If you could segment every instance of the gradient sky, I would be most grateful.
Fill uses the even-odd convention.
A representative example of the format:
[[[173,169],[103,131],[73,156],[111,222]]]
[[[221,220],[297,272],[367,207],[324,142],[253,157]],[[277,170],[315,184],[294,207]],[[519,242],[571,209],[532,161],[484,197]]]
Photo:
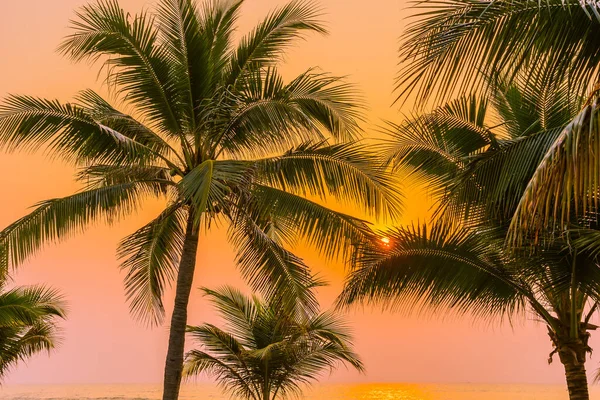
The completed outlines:
[[[37,356],[11,373],[7,383],[95,383],[160,382],[167,339],[167,327],[148,329],[130,318],[115,254],[117,241],[156,215],[160,205],[149,203],[139,213],[111,227],[95,226],[85,234],[47,248],[18,271],[15,279],[18,284],[45,283],[61,290],[69,301],[69,318],[63,325],[64,343],[50,356]],[[563,382],[563,372],[558,360],[550,367],[545,363],[551,346],[544,327],[530,321],[516,321],[512,327],[507,322],[501,326],[475,321],[467,317],[407,316],[366,309],[351,312],[347,317],[354,327],[357,350],[364,358],[368,372],[364,377],[352,371],[340,370],[327,379],[338,382],[362,381],[379,382],[472,382],[493,383],[516,382]],[[373,136],[382,119],[398,121],[402,118],[399,108],[392,106],[398,42],[404,27],[403,18],[410,13],[407,2],[396,0],[321,0],[330,32],[326,37],[313,36],[290,51],[282,70],[287,78],[314,65],[338,75],[346,75],[359,86],[369,105],[366,135]],[[75,8],[87,2],[83,0],[42,0],[12,1],[0,1],[0,98],[9,93],[34,95],[67,101],[79,90],[90,87],[105,93],[96,69],[84,64],[73,65],[55,52]],[[72,179],[74,168],[39,154],[0,154],[0,229],[22,215],[38,201],[71,193],[78,188]],[[226,244],[224,231],[213,231],[210,236],[201,238],[195,287],[228,284],[244,286],[233,264],[233,250]],[[300,249],[299,254],[332,285],[318,292],[323,307],[329,306],[340,289],[344,273],[343,265],[324,262],[310,250]],[[281,0],[246,0],[239,25],[239,33],[245,33],[270,9],[285,2]],[[408,192],[404,222],[426,217],[427,201],[423,194]],[[206,303],[195,290],[190,303],[190,324],[216,320]],[[153,5],[151,0],[121,0],[122,7],[133,12]],[[592,336],[591,346],[600,349],[600,333]],[[597,359],[591,358],[588,370],[596,369]],[[172,306],[172,293],[167,293],[167,310]]]

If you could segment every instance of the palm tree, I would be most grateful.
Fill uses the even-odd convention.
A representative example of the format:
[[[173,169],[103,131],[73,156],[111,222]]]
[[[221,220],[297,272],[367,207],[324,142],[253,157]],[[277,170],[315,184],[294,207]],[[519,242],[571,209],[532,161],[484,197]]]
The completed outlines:
[[[55,291],[41,286],[6,288],[6,279],[0,285],[0,379],[4,378],[7,372],[19,362],[25,360],[35,354],[44,351],[51,351],[58,343],[56,320],[66,317],[62,297]]]
[[[489,96],[469,95],[451,101],[430,113],[410,118],[400,125],[391,125],[390,137],[382,151],[393,170],[404,170],[421,178],[438,198],[434,223],[395,229],[378,234],[389,239],[386,246],[377,238],[365,244],[355,255],[354,266],[339,300],[345,306],[359,302],[379,302],[391,307],[401,307],[409,301],[421,300],[428,310],[450,309],[487,319],[522,316],[528,311],[547,325],[550,338],[564,368],[571,399],[588,399],[585,363],[590,330],[597,328],[588,322],[597,309],[600,291],[600,265],[590,231],[596,232],[598,217],[589,211],[584,218],[570,218],[571,229],[568,237],[558,238],[542,247],[507,250],[505,246],[507,230],[524,191],[542,159],[580,107],[582,100],[569,90],[568,82],[547,74],[544,65],[517,75],[511,82],[497,82]]]
[[[188,331],[202,346],[202,350],[192,350],[187,355],[184,370],[185,375],[192,376],[205,373],[214,377],[225,390],[238,397],[251,400],[273,400],[301,394],[303,384],[316,380],[323,370],[332,370],[340,364],[347,364],[362,372],[363,366],[359,358],[352,350],[351,339],[343,322],[331,312],[305,314],[295,312],[280,301],[264,301],[257,297],[248,297],[228,286],[216,291],[203,289],[221,315],[226,325],[224,330],[212,324],[188,327]]]
[[[549,73],[565,77],[574,93],[589,91],[589,100],[569,125],[565,127],[540,162],[521,199],[513,220],[509,243],[519,247],[527,236],[536,237],[549,226],[559,233],[568,227],[571,208],[581,217],[592,207],[596,208],[600,189],[597,178],[600,161],[596,145],[600,140],[600,127],[598,123],[599,104],[596,95],[600,85],[600,7],[597,2],[552,0],[537,3],[529,0],[481,2],[477,0],[446,0],[439,2],[426,2],[419,4],[424,10],[416,16],[404,36],[400,50],[401,68],[398,79],[399,99],[414,93],[422,104],[430,98],[446,99],[458,92],[484,92],[495,84],[489,77],[499,76],[510,81],[520,73],[537,65],[545,64]]]
[[[552,363],[552,356],[557,353],[564,368],[570,400],[589,400],[585,363],[587,354],[591,349],[588,344],[589,331],[598,328],[589,322],[600,304],[600,268],[597,258],[582,252],[571,251],[562,241],[550,249],[532,254],[528,251],[516,256],[505,250],[504,243],[505,231],[483,225],[472,227],[458,227],[445,221],[438,221],[431,226],[426,224],[381,232],[390,240],[387,245],[374,241],[361,249],[339,301],[344,306],[361,303],[383,304],[392,309],[398,309],[422,301],[427,312],[452,311],[491,321],[524,317],[529,314],[546,325],[553,349],[548,361]]]
[[[229,237],[237,250],[237,263],[253,288],[268,297],[280,292],[308,309],[316,307],[307,266],[287,248],[302,238],[328,257],[340,256],[365,236],[366,222],[322,206],[317,200],[332,199],[364,209],[368,216],[396,215],[400,201],[390,188],[391,179],[375,166],[374,159],[356,139],[359,133],[360,109],[354,88],[336,77],[310,69],[285,84],[275,66],[287,47],[310,32],[325,33],[316,7],[297,0],[273,11],[235,46],[231,38],[243,1],[212,1],[199,6],[192,0],[160,0],[154,15],[147,12],[134,15],[125,12],[115,0],[102,0],[81,8],[72,24],[73,33],[59,46],[62,53],[76,61],[102,61],[108,84],[117,100],[133,109],[131,115],[120,111],[92,90],[82,91],[71,104],[28,96],[9,96],[0,108],[0,142],[6,150],[45,148],[79,167],[78,178],[85,188],[70,196],[44,201],[32,212],[0,232],[3,266],[20,264],[47,243],[64,239],[97,222],[112,222],[140,208],[148,197],[167,199],[161,215],[121,241],[118,254],[126,271],[125,286],[133,314],[155,324],[164,318],[162,295],[165,287],[175,280],[176,290],[165,368],[163,399],[173,400],[178,397],[183,362],[187,307],[193,280],[199,237],[221,222],[229,226]]]

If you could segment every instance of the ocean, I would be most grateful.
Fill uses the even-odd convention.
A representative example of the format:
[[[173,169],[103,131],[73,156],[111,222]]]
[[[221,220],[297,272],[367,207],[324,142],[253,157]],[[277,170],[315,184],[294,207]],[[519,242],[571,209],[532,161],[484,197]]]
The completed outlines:
[[[370,384],[331,384],[315,385],[307,389],[303,398],[308,400],[461,400],[568,400],[566,389],[563,385],[506,384]],[[4,400],[151,400],[160,399],[160,387],[156,385],[134,385],[130,384],[108,385],[8,385],[0,387],[0,398]],[[182,389],[181,400],[223,400],[228,399],[217,387],[203,384],[187,384]],[[591,399],[600,400],[600,388],[591,387]]]

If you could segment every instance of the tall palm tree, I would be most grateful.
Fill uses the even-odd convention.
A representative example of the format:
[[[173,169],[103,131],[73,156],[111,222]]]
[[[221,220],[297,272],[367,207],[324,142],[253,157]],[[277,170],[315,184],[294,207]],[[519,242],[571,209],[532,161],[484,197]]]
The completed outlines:
[[[480,92],[494,86],[494,82],[488,78],[498,76],[510,80],[523,71],[543,63],[554,75],[567,77],[570,89],[577,93],[591,90],[590,99],[573,120],[558,136],[543,158],[520,200],[511,229],[510,243],[519,246],[527,236],[537,236],[549,226],[561,233],[567,226],[571,208],[580,216],[597,205],[599,189],[597,179],[600,162],[596,145],[600,141],[599,108],[596,94],[600,84],[600,7],[597,2],[552,0],[543,2],[494,0],[487,2],[472,0],[446,0],[439,2],[424,2],[419,4],[424,10],[416,16],[407,31],[400,48],[401,68],[397,82],[400,99],[414,93],[422,104],[429,98],[446,99],[458,92]]]
[[[597,229],[598,217],[589,211],[584,219],[570,218],[571,230],[568,240],[556,240],[541,248],[505,250],[507,230],[524,191],[544,156],[580,107],[582,99],[569,90],[568,82],[547,74],[544,65],[517,75],[511,82],[496,82],[495,90],[487,96],[469,95],[453,100],[429,113],[411,118],[399,125],[391,125],[390,137],[382,151],[391,167],[418,175],[438,198],[434,223],[390,230],[379,234],[390,239],[385,247],[378,238],[368,243],[355,254],[354,267],[340,298],[340,304],[348,305],[358,302],[381,302],[389,306],[401,306],[410,300],[421,299],[428,310],[451,309],[487,319],[522,316],[529,311],[546,324],[553,345],[564,367],[571,399],[588,399],[585,363],[590,330],[597,328],[588,322],[597,309],[600,291],[600,267],[597,250],[588,232]]]
[[[224,330],[212,324],[188,327],[188,331],[201,344],[202,349],[191,351],[187,354],[184,371],[185,375],[192,376],[204,373],[215,377],[221,386],[236,397],[252,400],[273,400],[301,394],[303,385],[318,379],[319,373],[328,369],[332,370],[341,364],[347,364],[362,372],[363,366],[358,356],[353,352],[351,339],[343,322],[331,312],[305,314],[296,312],[279,301],[265,301],[255,297],[248,297],[228,286],[216,291],[204,289],[205,294],[211,299],[226,325]]]
[[[199,6],[192,0],[160,0],[154,14],[144,12],[134,15],[125,12],[115,0],[102,0],[81,8],[72,24],[73,33],[59,46],[62,53],[76,61],[101,61],[114,96],[134,111],[131,115],[120,111],[92,90],[81,91],[73,104],[27,96],[9,96],[0,107],[0,142],[5,150],[45,148],[79,167],[78,179],[85,187],[73,195],[41,202],[35,210],[0,232],[0,261],[6,266],[20,264],[47,243],[64,239],[99,221],[112,222],[140,208],[147,197],[166,198],[166,206],[158,217],[120,242],[118,254],[126,271],[125,288],[134,315],[156,324],[164,317],[162,296],[165,287],[175,280],[176,290],[165,368],[163,399],[173,400],[178,397],[183,362],[187,307],[194,274],[199,237],[221,222],[229,226],[229,238],[237,250],[237,263],[253,287],[267,297],[280,292],[309,310],[317,305],[310,290],[311,276],[302,260],[287,249],[302,237],[329,258],[339,256],[365,236],[366,222],[327,208],[315,200],[330,198],[359,207],[374,217],[396,214],[399,208],[398,198],[389,188],[391,180],[375,166],[374,159],[356,140],[359,132],[360,109],[354,88],[336,77],[310,69],[286,83],[275,67],[287,47],[310,32],[325,33],[315,5],[296,0],[272,12],[234,46],[232,35],[243,1],[211,1]]]
[[[20,361],[23,361],[35,354],[44,351],[51,351],[56,345],[58,341],[56,321],[65,317],[65,310],[62,297],[55,291],[41,286],[6,288],[6,279],[0,285],[0,380],[5,377],[6,373]]]

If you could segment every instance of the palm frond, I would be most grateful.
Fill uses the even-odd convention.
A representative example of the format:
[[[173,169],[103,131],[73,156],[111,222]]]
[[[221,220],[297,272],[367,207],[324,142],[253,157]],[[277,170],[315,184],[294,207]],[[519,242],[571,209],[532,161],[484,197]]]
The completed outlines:
[[[362,105],[358,99],[355,88],[338,77],[308,71],[299,75],[287,85],[275,67],[267,68],[250,68],[243,83],[236,93],[238,106],[232,107],[230,112],[221,116],[222,122],[211,129],[218,134],[217,142],[221,150],[237,156],[251,154],[267,154],[277,151],[283,151],[304,141],[323,141],[326,133],[338,140],[354,139],[359,136],[360,129],[358,124],[362,119]],[[219,107],[223,108],[220,102]]]
[[[256,175],[257,181],[291,193],[307,196],[318,196],[322,201],[331,196],[345,204],[359,204],[365,213],[382,219],[398,217],[402,209],[402,197],[394,188],[394,182],[390,173],[380,168],[377,156],[368,151],[365,144],[351,142],[340,144],[329,145],[325,142],[318,143],[306,143],[288,151],[281,156],[256,161],[257,169]]]
[[[596,210],[598,206],[599,190],[598,181],[600,162],[600,125],[598,100],[594,100],[591,104],[586,106],[573,121],[562,130],[537,167],[526,187],[511,223],[509,243],[519,246],[523,243],[523,239],[532,235],[539,236],[539,232],[548,227],[555,227],[557,223],[562,228],[566,228],[573,212],[577,215],[583,215],[589,210]]]
[[[545,63],[525,68],[511,80],[498,78],[494,81],[495,89],[490,92],[491,101],[500,117],[500,124],[508,134],[513,139],[564,126],[568,124],[579,111],[583,105],[584,93],[575,91],[568,77],[557,75],[556,71],[550,69]]]
[[[217,290],[213,290],[206,288],[201,288],[207,298],[208,297],[215,308],[224,320],[226,324],[226,329],[236,337],[244,347],[256,346],[255,339],[252,334],[257,316],[260,309],[260,304],[256,298],[249,298],[240,291],[229,286],[225,286]]]
[[[502,262],[502,254],[475,230],[464,228],[455,228],[441,220],[431,226],[426,224],[396,229],[382,233],[389,241],[389,247],[381,241],[365,245],[357,254],[353,269],[338,300],[339,305],[349,305],[355,303],[382,303],[392,307],[401,307],[407,299],[422,301],[427,310],[435,311],[450,308],[461,313],[468,312],[482,317],[509,316],[522,311],[528,298],[523,294],[529,292]]]
[[[4,378],[9,369],[19,362],[24,361],[36,353],[52,350],[60,341],[56,320],[65,318],[65,305],[63,297],[55,290],[40,286],[31,286],[29,287],[16,287],[0,293],[0,379]]]
[[[469,156],[490,146],[495,147],[498,141],[486,124],[486,116],[489,112],[487,101],[475,95],[461,97],[435,109],[430,113],[419,116],[412,116],[399,125],[389,123],[385,131],[387,137],[381,147],[385,164],[390,165],[393,170],[403,170],[414,176],[428,180],[430,188],[443,187],[465,168]]]
[[[249,282],[253,289],[263,294],[268,298],[283,297],[287,305],[295,305],[308,310],[314,310],[318,304],[311,289],[313,281],[309,268],[300,258],[284,248],[281,243],[269,234],[265,226],[268,221],[257,219],[253,219],[240,210],[234,219],[230,229],[230,238],[236,249],[236,263],[240,267],[242,274]]]
[[[282,242],[290,246],[295,246],[300,238],[305,239],[307,244],[314,248],[321,254],[330,259],[351,254],[353,247],[359,244],[373,233],[366,222],[343,213],[337,212],[319,204],[280,189],[254,184],[251,190],[252,200],[245,206],[246,212],[259,220],[263,220],[267,224],[264,229],[272,238],[281,238]]]
[[[241,5],[243,4],[244,0],[228,0],[230,1],[206,2],[202,16],[202,25],[210,47],[209,58],[212,69],[212,78],[214,82],[221,82],[227,66],[230,59],[232,43],[232,38],[234,30],[234,25],[238,18]]]
[[[106,100],[97,93],[90,89],[80,91],[76,97],[77,104],[81,107],[96,121],[122,134],[148,148],[153,152],[161,156],[163,161],[170,162],[169,157],[180,157],[177,151],[165,140],[157,133],[130,115],[128,115],[116,109]]]
[[[293,41],[302,38],[308,32],[327,33],[322,23],[319,19],[320,13],[313,3],[300,0],[295,0],[272,12],[248,34],[241,39],[231,58],[229,70],[224,81],[230,85],[235,85],[240,77],[243,77],[250,67],[267,66],[278,60]]]
[[[172,283],[176,275],[185,237],[187,213],[181,205],[176,203],[170,206],[155,219],[121,241],[118,248],[118,257],[122,259],[121,268],[127,271],[125,282],[126,297],[130,303],[130,310],[134,316],[154,325],[159,324],[164,318],[165,311],[162,298],[166,287]]]
[[[157,8],[158,22],[166,52],[172,61],[172,74],[171,78],[176,92],[180,94],[180,100],[182,116],[181,124],[184,131],[193,132],[196,127],[196,99],[202,98],[207,89],[202,81],[208,78],[210,83],[210,76],[208,55],[210,51],[210,44],[203,35],[203,29],[194,2],[190,0],[161,0]]]
[[[171,176],[168,168],[153,166],[119,166],[99,164],[95,164],[88,167],[81,168],[77,174],[77,180],[85,184],[87,189],[95,189],[128,183],[141,182],[153,183],[154,188],[154,194],[157,196],[173,194],[176,184]]]
[[[181,116],[178,106],[181,94],[177,92],[177,87],[173,81],[171,61],[164,48],[158,41],[158,31],[153,17],[146,12],[132,16],[121,8],[116,0],[99,0],[94,4],[86,5],[76,12],[77,19],[71,21],[71,28],[74,32],[65,39],[59,48],[60,52],[76,61],[102,59],[108,74],[108,82],[130,102],[134,103],[145,116],[164,131],[179,135],[181,131]]]
[[[83,108],[74,104],[63,104],[55,100],[49,100],[26,96],[9,96],[0,107],[0,142],[3,148],[10,151],[19,150],[36,150],[46,145],[52,153],[72,162],[82,163],[91,162],[128,163],[143,163],[152,161],[157,157],[152,149],[112,128],[97,121]]]
[[[362,104],[358,101],[359,97],[355,86],[346,82],[342,78],[323,73],[316,73],[311,69],[299,75],[284,88],[289,94],[288,100],[305,114],[315,121],[335,138],[339,140],[355,140],[359,135],[360,129],[358,125],[363,119],[361,112]]]
[[[241,375],[242,372],[237,370],[237,368],[203,351],[197,350],[193,350],[187,353],[183,372],[184,376],[189,377],[205,373],[214,377],[220,386],[235,396],[255,400],[260,400],[260,393],[255,391],[256,389],[251,387],[246,376]]]
[[[401,67],[397,81],[398,98],[404,98],[413,92],[421,103],[432,96],[447,98],[455,93],[482,89],[486,82],[485,76],[495,76],[499,73],[506,75],[509,79],[525,67],[547,62],[549,70],[557,71],[557,76],[568,76],[574,88],[598,80],[600,24],[599,9],[596,3],[555,0],[537,3],[527,0],[482,2],[475,0],[442,0],[417,4],[421,10],[407,28],[400,47],[400,59]]]
[[[63,296],[58,291],[42,286],[30,286],[26,287],[16,287],[0,293],[0,327],[21,327],[35,324],[36,321],[55,318],[64,318],[66,313],[66,308]]]
[[[77,233],[81,232],[91,224],[101,221],[109,223],[136,210],[143,199],[148,196],[154,196],[161,191],[160,185],[153,182],[128,182],[120,184],[90,189],[66,197],[47,200],[38,204],[34,211],[11,224],[0,232],[0,243],[4,249],[2,254],[5,259],[0,261],[0,265],[18,266],[48,243],[61,241]]]
[[[485,212],[488,217],[508,220],[512,217],[524,191],[547,151],[553,144],[560,133],[561,129],[551,129],[505,141],[501,141],[497,147],[471,157],[467,165],[452,179],[448,183],[447,195],[445,202],[450,203],[462,210],[465,215],[480,215],[476,210]]]

